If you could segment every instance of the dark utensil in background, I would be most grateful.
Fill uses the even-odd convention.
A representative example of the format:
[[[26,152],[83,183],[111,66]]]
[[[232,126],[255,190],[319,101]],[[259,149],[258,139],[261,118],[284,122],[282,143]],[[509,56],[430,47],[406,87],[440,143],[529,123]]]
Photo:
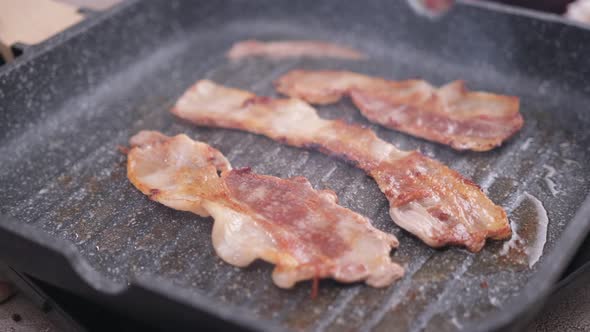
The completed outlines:
[[[537,10],[548,12],[554,12],[552,13],[562,14],[566,11],[567,5],[574,0],[492,0],[492,1],[500,3],[522,7]]]

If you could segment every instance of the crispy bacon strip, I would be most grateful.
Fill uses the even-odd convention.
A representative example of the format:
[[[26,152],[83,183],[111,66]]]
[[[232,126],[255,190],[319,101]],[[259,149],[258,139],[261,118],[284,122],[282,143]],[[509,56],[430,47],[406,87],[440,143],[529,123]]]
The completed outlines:
[[[265,42],[254,40],[246,40],[235,43],[226,55],[230,59],[237,59],[254,56],[261,56],[276,59],[299,57],[307,57],[320,58],[324,57],[345,59],[352,60],[358,60],[365,59],[366,55],[354,49],[327,42],[317,41],[305,41],[301,40]]]
[[[263,135],[292,146],[312,148],[350,161],[373,177],[390,203],[390,215],[397,224],[420,238],[430,246],[439,247],[451,244],[464,246],[475,252],[479,251],[485,243],[486,238],[503,239],[510,237],[511,230],[504,210],[487,198],[477,185],[442,164],[415,151],[409,152],[399,150],[392,145],[380,139],[369,129],[339,121],[321,119],[314,108],[299,99],[275,99],[257,96],[245,91],[224,87],[203,79],[193,85],[177,102],[171,113],[199,125],[238,129]]]
[[[403,276],[403,268],[390,260],[390,250],[399,244],[395,236],[381,232],[373,227],[367,218],[338,205],[336,193],[328,190],[316,191],[304,177],[283,179],[255,174],[248,169],[232,170],[228,162],[220,152],[204,143],[193,141],[185,135],[170,137],[151,131],[142,131],[131,139],[132,148],[128,155],[128,179],[141,191],[152,199],[172,208],[195,213],[201,216],[212,216],[215,221],[212,234],[213,244],[218,255],[229,264],[242,267],[259,258],[274,264],[273,280],[278,287],[287,288],[302,280],[330,277],[342,282],[365,281],[369,286],[380,287],[386,286]]]
[[[467,89],[463,81],[453,81],[439,88],[434,87],[422,80],[390,81],[345,71],[316,71],[294,70],[279,78],[275,83],[278,91],[288,96],[300,98],[313,104],[327,104],[336,102],[347,94],[366,118],[375,123],[432,141],[448,145],[458,150],[487,151],[499,145],[520,130],[523,125],[523,119],[519,111],[519,98],[511,96],[499,95],[483,92],[472,92]]]

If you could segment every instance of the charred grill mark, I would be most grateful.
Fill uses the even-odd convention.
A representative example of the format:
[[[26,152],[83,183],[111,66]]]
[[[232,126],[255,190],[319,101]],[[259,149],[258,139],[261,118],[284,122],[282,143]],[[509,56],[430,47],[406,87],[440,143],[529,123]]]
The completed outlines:
[[[289,141],[287,137],[283,136],[279,136],[274,139],[274,140],[282,144],[287,145],[289,144]],[[313,149],[312,147],[311,149]]]
[[[479,189],[479,190],[483,192],[483,191],[480,185],[476,183],[470,179],[466,178],[461,176],[461,179],[465,185],[475,187]]]
[[[430,214],[434,216],[436,218],[442,221],[447,221],[449,220],[451,216],[438,207],[433,207],[435,208],[431,208],[428,210]]]
[[[243,175],[252,173],[252,171],[251,167],[250,167],[246,166],[248,167],[243,167],[232,170],[232,172],[241,175]]]
[[[117,145],[117,150],[122,154],[127,155],[129,152],[129,148],[125,146],[119,145]]]
[[[252,96],[244,101],[242,104],[242,108],[247,108],[251,106],[259,104],[263,105],[265,104],[269,104],[272,102],[272,98],[264,96]]]
[[[161,193],[161,191],[159,189],[153,188],[154,189],[150,189],[149,192],[148,196],[151,200],[155,200],[157,199],[157,195]]]

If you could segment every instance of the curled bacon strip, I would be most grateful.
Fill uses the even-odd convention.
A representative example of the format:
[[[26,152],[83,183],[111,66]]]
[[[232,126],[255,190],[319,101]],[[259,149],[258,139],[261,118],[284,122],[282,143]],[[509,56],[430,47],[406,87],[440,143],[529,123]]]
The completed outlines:
[[[354,49],[342,46],[336,44],[318,41],[300,41],[296,40],[288,41],[283,41],[265,42],[254,40],[246,40],[234,44],[226,55],[230,59],[240,59],[245,57],[260,56],[276,59],[299,57],[327,58],[336,58],[352,60],[360,60],[366,58],[366,55]]]
[[[442,164],[426,157],[420,153],[403,151],[380,139],[369,129],[339,121],[321,119],[314,108],[299,99],[275,99],[257,96],[246,91],[224,87],[203,79],[193,85],[177,102],[172,112],[178,116],[199,125],[238,129],[267,136],[275,140],[294,146],[311,148],[348,160],[372,176],[389,201],[391,217],[397,224],[420,238],[430,246],[439,247],[450,244],[461,245],[475,252],[481,250],[487,238],[504,239],[512,234],[505,211],[494,203],[473,183]]]
[[[499,145],[520,130],[523,125],[523,119],[519,111],[519,101],[517,97],[499,95],[483,92],[472,92],[467,89],[463,81],[453,81],[439,88],[434,87],[422,80],[390,81],[345,71],[315,71],[293,70],[278,79],[275,83],[278,91],[288,96],[300,98],[313,104],[327,104],[336,102],[347,94],[366,118],[375,123],[432,141],[448,145],[458,150],[487,151]]]
[[[330,277],[342,282],[364,281],[371,286],[379,287],[388,286],[403,275],[403,268],[390,260],[390,249],[399,245],[395,236],[381,232],[373,227],[368,219],[337,204],[337,195],[330,190],[315,191],[305,177],[285,179],[255,174],[248,169],[232,170],[228,162],[220,152],[204,143],[193,141],[185,135],[170,137],[151,131],[142,131],[131,139],[132,148],[128,154],[128,179],[141,191],[152,199],[172,208],[195,213],[201,216],[212,216],[215,220],[212,237],[214,247],[218,255],[229,264],[242,267],[259,258],[274,264],[273,281],[278,287],[287,288],[302,280]]]

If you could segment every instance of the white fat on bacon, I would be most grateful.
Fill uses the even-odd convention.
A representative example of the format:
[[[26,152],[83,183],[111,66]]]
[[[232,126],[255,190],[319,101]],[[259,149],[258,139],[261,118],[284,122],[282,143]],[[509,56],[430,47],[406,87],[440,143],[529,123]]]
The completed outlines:
[[[332,43],[310,40],[269,41],[265,42],[256,40],[244,40],[234,44],[226,55],[228,58],[234,60],[243,58],[256,56],[277,59],[301,57],[326,58],[335,58],[351,60],[358,60],[366,58],[365,54],[351,48]]]
[[[328,190],[316,191],[305,178],[299,177],[284,179],[256,174],[248,169],[232,170],[230,164],[220,152],[204,143],[194,141],[185,135],[170,137],[151,131],[142,131],[129,140],[132,147],[128,154],[128,177],[134,186],[153,200],[175,209],[192,212],[202,216],[211,216],[214,220],[212,240],[216,252],[225,262],[243,268],[259,258],[276,265],[273,274],[273,281],[278,287],[289,288],[299,281],[308,279],[331,278],[343,282],[365,281],[369,286],[382,287],[389,285],[403,275],[403,268],[391,260],[389,252],[399,244],[394,235],[384,233],[373,227],[368,219],[337,204],[337,198],[334,192]]]
[[[177,101],[172,111],[175,115],[199,125],[238,129],[264,135],[280,142],[299,147],[310,148],[347,160],[365,171],[375,180],[390,202],[390,214],[395,223],[417,236],[431,246],[460,245],[477,252],[485,245],[486,238],[501,239],[510,237],[511,231],[505,211],[490,200],[477,185],[442,164],[415,151],[403,151],[377,137],[370,129],[336,120],[327,120],[319,117],[315,109],[303,101],[295,98],[279,99],[257,96],[246,91],[225,87],[203,79],[194,85]]]
[[[365,117],[372,122],[422,138],[447,145],[459,150],[486,151],[498,146],[519,131],[523,125],[523,118],[519,111],[519,101],[518,97],[469,91],[463,81],[454,81],[438,88],[422,80],[392,81],[346,71],[321,71],[292,70],[278,79],[275,83],[278,91],[291,97],[299,98],[314,104],[327,104],[336,102],[345,96],[349,96]]]

